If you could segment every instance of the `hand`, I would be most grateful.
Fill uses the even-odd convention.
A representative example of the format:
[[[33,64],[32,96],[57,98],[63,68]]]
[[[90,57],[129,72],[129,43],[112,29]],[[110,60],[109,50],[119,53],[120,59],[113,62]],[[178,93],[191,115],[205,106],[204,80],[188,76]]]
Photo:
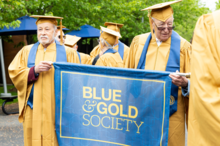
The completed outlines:
[[[172,83],[179,87],[180,86],[184,88],[188,86],[188,81],[186,77],[177,75],[170,74],[169,76],[172,80]],[[178,72],[177,70],[176,72]]]
[[[52,65],[51,61],[42,61],[37,65],[35,67],[35,72],[36,74],[39,73],[50,70],[52,67],[51,63]]]

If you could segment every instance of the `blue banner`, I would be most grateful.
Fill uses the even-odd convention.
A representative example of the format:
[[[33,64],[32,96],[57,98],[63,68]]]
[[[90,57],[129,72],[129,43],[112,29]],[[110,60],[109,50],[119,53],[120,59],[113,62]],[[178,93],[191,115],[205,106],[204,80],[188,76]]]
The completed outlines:
[[[54,63],[55,71],[55,95],[56,101],[55,120],[56,130],[59,146],[111,146],[115,145],[136,146],[167,146],[168,140],[169,116],[169,111],[171,87],[171,80],[169,76],[169,72],[161,72],[141,70],[132,69],[112,68],[66,63]]]

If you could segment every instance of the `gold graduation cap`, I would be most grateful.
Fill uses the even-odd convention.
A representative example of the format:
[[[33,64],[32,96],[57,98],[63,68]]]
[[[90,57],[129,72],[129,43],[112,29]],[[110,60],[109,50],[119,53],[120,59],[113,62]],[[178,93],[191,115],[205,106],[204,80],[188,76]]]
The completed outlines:
[[[59,26],[57,26],[57,28],[59,31],[61,27]],[[66,27],[62,25],[62,29],[65,28],[66,28]]]
[[[66,35],[65,44],[67,46],[73,47],[81,38],[81,37],[74,36],[70,35]]]
[[[173,15],[173,10],[170,5],[173,4],[183,1],[181,0],[178,0],[174,1],[166,2],[158,4],[157,4],[141,10],[142,11],[148,10],[148,15],[151,29],[151,33],[153,34],[152,21],[152,17],[156,19],[164,22]],[[151,13],[150,11],[151,9]]]
[[[120,32],[120,28],[122,28],[124,24],[115,23],[111,22],[106,22],[105,21],[104,26],[107,26],[107,28],[113,30],[117,32]]]
[[[62,21],[63,17],[54,16],[50,16],[38,15],[32,15],[29,17],[38,18],[36,22],[36,25],[43,23],[47,23],[45,22],[50,23],[51,23],[55,25],[56,27],[58,23],[56,19],[60,19],[60,37],[61,35],[60,45],[63,45],[63,41],[62,26]]]
[[[100,26],[101,28],[101,33],[100,37],[107,41],[112,47],[114,45],[116,40],[119,36],[120,39],[121,37],[120,33],[110,29]]]

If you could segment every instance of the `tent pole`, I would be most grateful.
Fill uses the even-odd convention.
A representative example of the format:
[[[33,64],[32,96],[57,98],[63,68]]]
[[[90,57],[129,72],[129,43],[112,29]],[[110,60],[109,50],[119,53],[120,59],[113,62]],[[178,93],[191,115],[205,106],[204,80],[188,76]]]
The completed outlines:
[[[1,95],[2,97],[7,96],[11,96],[11,93],[7,93],[7,85],[5,73],[4,59],[3,54],[3,52],[2,39],[0,35],[0,56],[1,60],[2,74],[3,81],[4,93],[1,93]]]

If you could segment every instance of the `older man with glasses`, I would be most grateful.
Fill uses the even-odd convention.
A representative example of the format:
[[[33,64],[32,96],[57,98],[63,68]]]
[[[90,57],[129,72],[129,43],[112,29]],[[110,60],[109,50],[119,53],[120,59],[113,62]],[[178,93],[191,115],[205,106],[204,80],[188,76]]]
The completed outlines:
[[[144,9],[149,11],[149,17],[151,29],[151,33],[142,34],[135,37],[132,42],[130,47],[130,51],[128,57],[126,61],[125,67],[130,68],[150,70],[163,71],[174,72],[174,74],[169,74],[172,80],[172,84],[170,102],[170,112],[169,127],[168,146],[185,146],[185,102],[189,100],[187,100],[189,94],[189,90],[190,82],[186,77],[177,75],[177,74],[189,72],[190,70],[190,65],[191,47],[190,43],[177,34],[173,29],[174,27],[173,22],[174,20],[173,11],[170,5],[182,1],[180,0],[155,5]]]

